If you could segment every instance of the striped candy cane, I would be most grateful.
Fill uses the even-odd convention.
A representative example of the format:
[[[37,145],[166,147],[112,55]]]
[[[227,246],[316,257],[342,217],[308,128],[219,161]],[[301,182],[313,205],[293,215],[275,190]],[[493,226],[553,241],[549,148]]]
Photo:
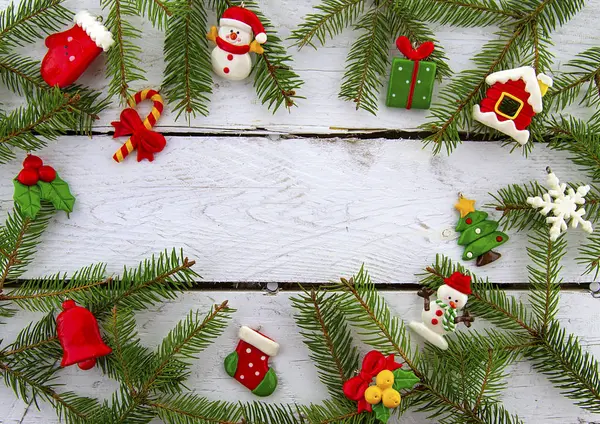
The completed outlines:
[[[149,99],[154,103],[151,112],[143,122],[143,126],[148,130],[151,130],[154,125],[155,125],[163,110],[163,102],[162,98],[158,92],[152,89],[146,89],[137,93],[129,99],[128,104],[133,109],[144,100]],[[131,128],[126,128],[132,130],[128,134],[134,133],[113,156],[113,159],[117,162],[121,162],[134,150],[138,147],[135,130]],[[121,116],[121,122],[125,121],[123,114],[128,110],[124,110]],[[117,130],[117,125],[113,124]],[[115,137],[118,136],[116,130]]]

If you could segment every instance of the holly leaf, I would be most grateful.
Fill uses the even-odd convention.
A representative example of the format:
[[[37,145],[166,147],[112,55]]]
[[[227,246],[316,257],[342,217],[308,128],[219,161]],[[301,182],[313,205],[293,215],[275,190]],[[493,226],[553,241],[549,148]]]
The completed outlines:
[[[380,403],[376,405],[373,405],[373,412],[375,413],[375,417],[382,422],[382,423],[387,424],[388,421],[391,415],[391,413],[390,409],[384,406],[383,403]]]
[[[14,193],[13,198],[17,205],[18,205],[21,212],[24,216],[34,220],[41,207],[41,200],[40,202],[41,191],[39,185],[27,186],[22,184],[16,180],[13,180],[14,188]]]
[[[394,377],[394,381],[393,388],[398,392],[404,389],[409,389],[413,388],[416,384],[420,382],[420,378],[416,377],[414,373],[410,371],[400,369],[396,369],[398,370],[393,371]]]
[[[71,193],[68,184],[57,175],[56,177],[51,183],[40,181],[38,183],[40,187],[42,199],[50,201],[57,210],[62,210],[68,213],[72,212],[75,198]]]

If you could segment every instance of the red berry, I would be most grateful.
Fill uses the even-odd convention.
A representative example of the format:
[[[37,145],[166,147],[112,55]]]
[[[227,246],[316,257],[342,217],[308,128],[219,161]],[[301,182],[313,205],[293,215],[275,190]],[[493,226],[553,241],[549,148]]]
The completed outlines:
[[[37,156],[33,155],[28,155],[23,162],[23,167],[27,169],[36,169],[40,168],[43,164],[43,163],[42,159]]]
[[[21,184],[28,186],[32,186],[36,184],[37,184],[39,178],[37,173],[35,169],[29,169],[25,168],[18,174],[17,179]]]
[[[468,218],[464,221],[469,225],[472,223],[472,219],[470,218]]]
[[[500,236],[497,236],[496,239],[497,242],[502,242],[503,240],[504,239]]]
[[[439,310],[436,311],[436,315],[438,316],[442,316],[443,314],[442,310],[437,309]]]
[[[433,318],[431,321],[431,322],[433,325],[437,325],[439,321],[437,319]]]
[[[56,171],[50,166],[41,166],[38,171],[39,175],[39,179],[45,182],[52,182],[56,177]]]

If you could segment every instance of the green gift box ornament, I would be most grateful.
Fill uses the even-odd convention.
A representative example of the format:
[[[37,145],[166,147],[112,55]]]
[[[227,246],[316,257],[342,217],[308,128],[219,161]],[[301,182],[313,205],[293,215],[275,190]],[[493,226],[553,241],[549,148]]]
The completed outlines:
[[[436,71],[436,66],[435,62],[423,61],[433,53],[435,47],[433,42],[429,41],[422,44],[417,48],[413,48],[409,39],[404,36],[400,36],[396,41],[396,45],[399,50],[408,59],[394,58],[391,71],[386,104],[390,107],[404,108],[409,109],[427,109],[430,107]]]

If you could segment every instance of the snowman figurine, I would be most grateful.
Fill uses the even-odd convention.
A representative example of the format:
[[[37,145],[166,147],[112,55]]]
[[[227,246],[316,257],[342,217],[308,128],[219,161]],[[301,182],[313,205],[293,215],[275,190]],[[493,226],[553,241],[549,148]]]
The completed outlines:
[[[252,62],[249,52],[263,54],[264,50],[262,46],[268,39],[264,28],[258,17],[251,11],[243,7],[233,6],[226,9],[219,22],[219,28],[213,26],[207,36],[209,40],[213,41],[216,45],[212,52],[211,56],[213,71],[218,75],[226,79],[238,81],[248,77],[252,69]]]
[[[458,323],[462,322],[469,328],[474,319],[465,311],[462,316],[457,316],[459,311],[464,308],[468,300],[468,295],[471,294],[471,277],[458,272],[454,272],[449,278],[444,279],[444,283],[437,291],[437,300],[432,303],[429,297],[435,292],[425,287],[418,292],[419,296],[424,298],[424,308],[422,314],[422,323],[413,321],[409,325],[409,327],[429,342],[441,349],[446,350],[449,346],[444,336],[448,333],[454,331]]]

